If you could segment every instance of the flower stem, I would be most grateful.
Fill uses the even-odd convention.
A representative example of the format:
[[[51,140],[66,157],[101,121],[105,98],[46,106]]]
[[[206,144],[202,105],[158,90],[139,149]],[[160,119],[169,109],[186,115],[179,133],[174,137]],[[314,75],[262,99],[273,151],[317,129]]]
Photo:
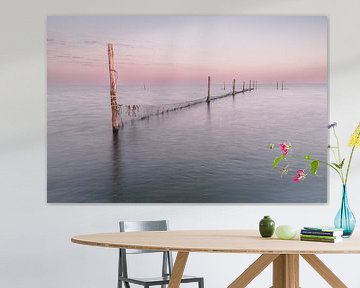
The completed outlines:
[[[360,132],[359,132],[356,138],[355,144],[353,146],[350,156],[347,168],[347,170],[344,184],[346,185],[347,183],[349,172],[350,167],[352,160],[353,155],[356,145],[357,140],[360,138]]]
[[[321,163],[327,165],[332,168],[337,172],[340,177],[341,180],[344,185],[345,185],[345,183],[342,173],[340,173],[341,169],[339,172],[339,169],[338,169],[333,165],[324,161],[318,160],[320,164]]]
[[[340,165],[342,161],[342,156],[341,158],[340,150],[339,139],[336,132],[335,127],[333,127],[333,131],[336,139],[337,144],[338,158],[338,163],[336,164]],[[339,170],[341,178],[343,184],[345,183],[344,181],[344,177],[342,169],[342,166]]]
[[[352,160],[353,154],[356,146],[354,145],[351,152],[348,165],[347,168],[345,180],[345,186],[347,183],[349,172],[350,167]]]
[[[334,148],[330,148],[335,160],[337,163],[338,164],[340,164],[340,160],[338,160],[335,153]]]
[[[341,172],[340,174],[340,171],[342,171],[333,165],[327,162],[312,158],[310,158],[309,161],[314,160],[318,160],[319,162],[320,163],[328,166],[334,169],[338,174],[343,184],[345,184],[344,178]],[[287,158],[291,158],[300,159],[303,157],[299,157],[295,155],[287,155],[286,159]]]
[[[338,155],[339,163],[337,164],[340,164],[341,158],[342,160],[340,153],[340,149],[339,140],[334,126],[333,128],[333,132],[335,136],[337,143],[337,147]]]

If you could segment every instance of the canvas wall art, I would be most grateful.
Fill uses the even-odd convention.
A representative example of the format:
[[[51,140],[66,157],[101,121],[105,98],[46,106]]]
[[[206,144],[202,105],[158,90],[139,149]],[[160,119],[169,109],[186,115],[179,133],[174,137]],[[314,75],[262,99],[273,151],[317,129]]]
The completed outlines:
[[[327,203],[327,170],[321,166],[316,176],[296,184],[291,177],[285,177],[281,166],[271,170],[274,156],[269,149],[269,143],[292,143],[300,156],[310,151],[320,159],[327,159],[327,17],[309,16],[64,16],[50,16],[47,20],[47,130],[47,202],[53,203]],[[298,167],[306,165],[299,160]]]

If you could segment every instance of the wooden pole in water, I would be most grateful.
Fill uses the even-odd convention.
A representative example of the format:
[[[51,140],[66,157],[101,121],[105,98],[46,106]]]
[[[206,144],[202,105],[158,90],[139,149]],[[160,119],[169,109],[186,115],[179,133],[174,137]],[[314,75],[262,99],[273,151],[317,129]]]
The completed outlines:
[[[277,80],[277,91],[279,88],[279,82]]]
[[[112,120],[113,134],[117,135],[119,128],[119,112],[117,100],[117,71],[115,70],[114,59],[114,55],[113,44],[108,44],[108,55],[109,65],[110,87],[111,104],[112,116]]]
[[[210,76],[208,76],[208,94],[206,102],[209,103],[210,103],[210,79],[211,81]]]
[[[282,85],[281,90],[284,90],[284,84],[282,80]]]
[[[225,80],[224,82],[224,86],[223,90],[226,90],[225,84]]]
[[[243,87],[242,91],[244,94],[245,90],[245,81],[243,81]]]
[[[258,87],[258,81],[256,79],[256,91]]]
[[[249,91],[251,91],[251,79],[249,82]]]
[[[237,80],[233,79],[233,92],[232,93],[234,97],[235,94],[235,81]]]

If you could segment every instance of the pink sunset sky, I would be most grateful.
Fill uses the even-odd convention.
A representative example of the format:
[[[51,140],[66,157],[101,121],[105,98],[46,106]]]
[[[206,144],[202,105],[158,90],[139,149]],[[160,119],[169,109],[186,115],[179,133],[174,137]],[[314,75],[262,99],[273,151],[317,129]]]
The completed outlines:
[[[114,43],[116,68],[118,72],[120,84],[137,84],[141,83],[172,84],[204,83],[210,74],[216,83],[229,82],[234,78],[246,81],[252,79],[264,83],[269,83],[283,80],[288,83],[327,83],[327,18],[319,16],[50,16],[47,20],[48,83],[57,85],[76,84],[96,85],[109,83],[107,47],[108,43]]]

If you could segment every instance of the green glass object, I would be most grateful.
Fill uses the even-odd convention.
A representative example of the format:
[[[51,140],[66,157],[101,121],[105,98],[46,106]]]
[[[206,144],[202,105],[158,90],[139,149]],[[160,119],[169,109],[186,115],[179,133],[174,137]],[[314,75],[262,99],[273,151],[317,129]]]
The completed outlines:
[[[259,223],[259,231],[262,237],[272,237],[273,233],[274,235],[275,227],[275,223],[271,218],[270,216],[264,216],[264,217]]]
[[[276,228],[276,235],[279,239],[288,240],[292,239],[296,236],[297,232],[297,229],[292,226],[288,225],[282,225]]]

